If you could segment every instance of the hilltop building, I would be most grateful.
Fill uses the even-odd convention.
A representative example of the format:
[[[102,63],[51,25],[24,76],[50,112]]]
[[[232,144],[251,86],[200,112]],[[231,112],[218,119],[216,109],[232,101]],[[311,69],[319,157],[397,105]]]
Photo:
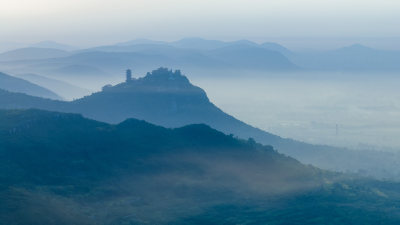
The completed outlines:
[[[129,69],[127,69],[126,72],[126,82],[128,82],[132,80],[132,71]]]

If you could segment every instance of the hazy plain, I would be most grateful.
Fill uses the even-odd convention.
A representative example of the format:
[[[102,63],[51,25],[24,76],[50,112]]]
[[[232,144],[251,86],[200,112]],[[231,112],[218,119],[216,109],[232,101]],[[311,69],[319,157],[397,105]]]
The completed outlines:
[[[400,78],[396,78],[395,74],[384,73],[380,74],[349,73],[333,72],[308,72],[306,73],[276,74],[264,74],[246,73],[241,76],[233,75],[228,78],[217,78],[213,76],[189,76],[193,83],[205,89],[211,101],[226,112],[252,125],[281,136],[312,143],[347,147],[355,149],[383,150],[388,151],[400,151]]]

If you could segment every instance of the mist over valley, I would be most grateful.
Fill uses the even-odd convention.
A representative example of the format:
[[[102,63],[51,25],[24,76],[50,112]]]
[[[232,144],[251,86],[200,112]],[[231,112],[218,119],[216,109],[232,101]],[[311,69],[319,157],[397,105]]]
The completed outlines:
[[[0,9],[0,181],[0,225],[202,225],[206,224],[333,225],[400,225],[400,44],[399,22],[400,3],[396,1],[361,0],[236,1],[160,0],[83,0],[4,0]]]

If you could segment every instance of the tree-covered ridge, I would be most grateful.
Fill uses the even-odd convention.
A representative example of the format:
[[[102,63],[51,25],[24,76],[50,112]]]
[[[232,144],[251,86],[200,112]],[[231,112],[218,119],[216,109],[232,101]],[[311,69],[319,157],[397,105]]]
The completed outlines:
[[[116,125],[112,125],[87,119],[79,115],[35,110],[1,110],[0,116],[0,220],[5,224],[55,224],[94,224],[275,224],[397,224],[400,218],[398,201],[400,197],[397,184],[357,178],[327,172],[301,164],[297,161],[278,153],[271,147],[258,144],[252,140],[240,140],[200,124],[171,129],[153,125],[141,120],[130,119]]]
[[[134,119],[127,120],[117,125],[112,125],[87,119],[77,114],[68,114],[35,110],[13,110],[9,111],[0,111],[0,146],[4,155],[10,159],[23,160],[15,165],[24,169],[25,173],[31,173],[38,169],[44,169],[42,165],[53,164],[54,169],[46,172],[50,174],[57,171],[74,168],[70,163],[87,156],[91,155],[92,159],[104,160],[106,156],[117,161],[109,160],[113,166],[116,162],[136,160],[136,157],[162,153],[169,154],[188,151],[212,152],[214,148],[220,151],[251,151],[260,150],[269,154],[279,156],[271,147],[267,147],[256,144],[252,141],[243,141],[214,130],[208,126],[202,124],[185,126],[181,128],[169,129],[147,123],[147,122]],[[6,175],[12,178],[24,176],[9,176],[14,171],[8,171]],[[44,176],[47,173],[36,173]],[[302,167],[297,161],[297,166]]]

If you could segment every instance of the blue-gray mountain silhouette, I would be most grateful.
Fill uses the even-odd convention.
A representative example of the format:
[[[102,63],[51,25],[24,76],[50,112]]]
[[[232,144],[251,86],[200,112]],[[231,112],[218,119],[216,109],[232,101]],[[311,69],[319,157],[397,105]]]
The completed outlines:
[[[42,42],[35,43],[31,45],[30,46],[30,47],[39,48],[44,48],[57,49],[66,51],[70,51],[77,50],[77,47],[76,47],[69,45],[61,43],[60,43],[53,41],[40,41]]]
[[[23,79],[11,76],[4,73],[0,72],[0,89],[6,90],[11,92],[24,93],[30,95],[35,96],[52,99],[57,99],[61,100],[61,97],[56,94],[53,92],[45,88],[30,82]]]
[[[352,71],[369,72],[379,72],[396,71],[400,70],[400,51],[389,51],[373,49],[359,44],[355,44],[350,46],[330,51],[298,53],[287,55],[290,59],[298,65],[304,68],[316,70]]]
[[[164,68],[160,68],[141,78],[132,80],[113,86],[105,86],[102,91],[71,102],[53,101],[21,94],[0,91],[0,108],[12,109],[17,108],[35,108],[55,111],[79,113],[89,118],[111,123],[118,123],[128,118],[136,118],[167,127],[178,127],[190,124],[204,123],[227,134],[232,134],[245,139],[252,138],[261,143],[274,146],[279,151],[295,158],[305,163],[309,163],[322,168],[343,171],[350,171],[357,172],[362,170],[365,174],[380,177],[396,176],[398,170],[394,169],[398,159],[389,153],[363,152],[318,145],[313,145],[289,139],[282,138],[249,125],[229,115],[210,102],[205,92],[200,88],[193,85],[178,71],[174,72]],[[374,157],[377,153],[380,157]]]
[[[277,43],[271,42],[266,42],[261,44],[262,47],[269,50],[279,52],[284,55],[287,56],[289,56],[294,53],[293,52],[287,48]]]
[[[268,49],[255,46],[247,44],[237,44],[212,50],[207,54],[222,61],[229,65],[232,68],[236,69],[259,70],[276,70],[280,71],[285,70],[294,70],[299,68],[297,67],[278,51],[272,51]]]
[[[300,68],[291,62],[285,55],[290,51],[281,46],[271,43],[260,45],[250,41],[244,40],[229,42],[196,38],[187,38],[173,42],[162,42],[147,40],[138,40],[106,46],[101,46],[70,52],[64,52],[60,50],[39,48],[19,49],[0,56],[0,68],[15,73],[28,73],[43,74],[47,76],[62,76],[66,79],[70,76],[81,77],[108,75],[120,73],[122,68],[126,68],[135,65],[135,70],[145,73],[153,68],[164,67],[178,68],[199,73],[214,71],[296,71]],[[81,66],[85,71],[69,69]],[[95,70],[103,72],[96,73]]]
[[[46,48],[40,48],[31,47],[27,48],[24,48],[8,51],[0,54],[0,61],[20,61],[45,59],[63,57],[70,55],[70,53],[69,52],[58,49]]]
[[[400,51],[378,50],[357,44],[331,51],[292,51],[279,44],[268,42],[260,44],[246,40],[232,41],[207,40],[200,38],[186,38],[176,41],[168,42],[140,39],[107,46],[101,46],[70,52],[65,52],[58,49],[32,48],[19,49],[5,53],[0,54],[0,69],[16,73],[34,73],[55,76],[60,75],[66,77],[72,74],[64,72],[69,68],[78,66],[92,69],[90,73],[75,70],[75,76],[94,76],[96,71],[103,71],[97,74],[107,76],[121,72],[121,68],[125,68],[135,65],[136,71],[145,72],[156,67],[165,67],[180,68],[198,74],[212,74],[225,76],[231,72],[263,72],[278,71],[282,72],[304,70],[376,72],[381,71],[392,72],[400,70]]]
[[[91,91],[71,84],[63,81],[47,77],[41,75],[28,73],[29,74],[21,74],[15,75],[18,77],[40,86],[48,89],[65,99],[76,99],[83,96],[90,95]]]

